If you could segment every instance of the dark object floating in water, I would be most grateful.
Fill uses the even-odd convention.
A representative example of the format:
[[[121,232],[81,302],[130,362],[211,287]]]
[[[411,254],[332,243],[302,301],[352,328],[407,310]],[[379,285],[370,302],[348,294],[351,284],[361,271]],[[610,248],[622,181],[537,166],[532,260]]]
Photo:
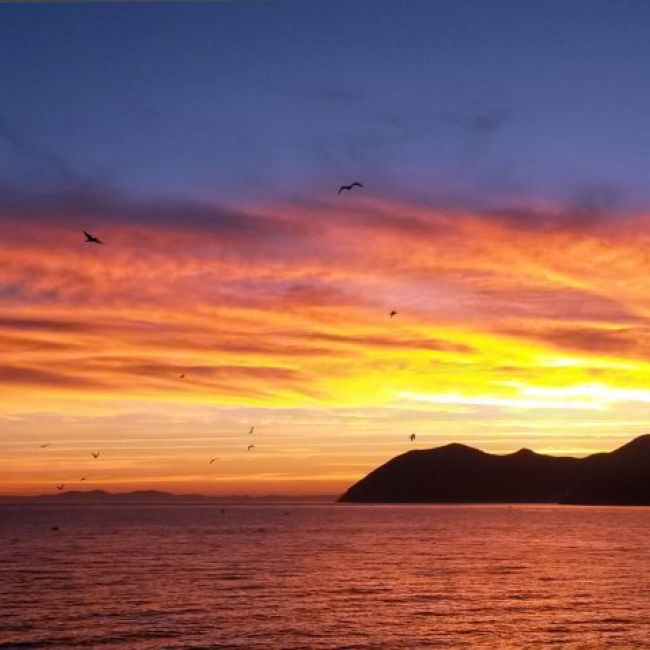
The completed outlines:
[[[650,505],[650,435],[644,435],[609,453],[598,453],[582,458],[547,456],[525,449],[506,455],[490,454],[468,446],[455,443],[427,450],[414,450],[398,456],[373,471],[348,489],[339,500],[345,502],[411,503],[547,503],[606,505]]]

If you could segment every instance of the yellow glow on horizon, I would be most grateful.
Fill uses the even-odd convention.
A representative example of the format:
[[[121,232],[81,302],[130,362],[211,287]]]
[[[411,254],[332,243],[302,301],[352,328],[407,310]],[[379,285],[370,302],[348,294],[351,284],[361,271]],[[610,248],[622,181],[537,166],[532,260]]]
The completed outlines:
[[[269,224],[261,239],[181,227],[106,226],[101,233],[110,244],[100,250],[80,246],[76,234],[55,223],[47,240],[38,240],[18,218],[9,233],[15,244],[0,249],[1,280],[18,296],[0,302],[1,448],[6,460],[0,491],[46,492],[54,484],[93,475],[86,487],[149,485],[231,492],[245,489],[258,494],[275,489],[337,491],[388,458],[411,448],[407,435],[417,431],[419,445],[432,446],[458,440],[489,450],[518,448],[604,451],[647,429],[647,405],[650,400],[650,281],[646,281],[647,217],[640,214],[618,231],[525,228],[497,219],[361,197],[345,212],[332,204],[264,206],[257,216]],[[247,453],[249,426],[256,426],[255,452]],[[89,449],[102,448],[101,462],[91,463]],[[206,467],[209,456],[222,457],[220,468]]]

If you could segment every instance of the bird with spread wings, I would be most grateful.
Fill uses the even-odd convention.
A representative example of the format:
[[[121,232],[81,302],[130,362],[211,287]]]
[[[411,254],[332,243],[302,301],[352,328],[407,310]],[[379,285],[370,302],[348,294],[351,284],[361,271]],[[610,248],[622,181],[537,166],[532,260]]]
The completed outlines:
[[[358,187],[363,188],[363,185],[359,182],[354,182],[348,185],[341,185],[338,191],[338,195],[339,195],[344,191],[349,191],[353,189],[354,187]]]
[[[99,238],[92,235],[86,231],[84,230],[83,232],[86,238],[85,243],[104,244],[104,242],[99,239]]]

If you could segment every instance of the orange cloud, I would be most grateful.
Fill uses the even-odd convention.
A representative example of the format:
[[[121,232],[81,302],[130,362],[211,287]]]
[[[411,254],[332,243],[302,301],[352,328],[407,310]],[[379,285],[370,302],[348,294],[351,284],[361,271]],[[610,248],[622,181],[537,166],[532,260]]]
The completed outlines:
[[[196,490],[269,491],[279,484],[306,489],[312,484],[337,489],[346,481],[405,447],[406,434],[416,427],[422,444],[462,440],[496,449],[505,444],[588,450],[612,447],[614,438],[643,430],[648,365],[647,217],[643,215],[589,215],[543,206],[530,210],[485,214],[378,198],[230,208],[190,203],[139,203],[104,196],[15,198],[0,213],[4,244],[0,251],[0,380],[4,389],[0,414],[11,424],[5,437],[14,469],[1,490],[37,491],[65,479],[79,466],[79,446],[97,442],[120,450],[113,463],[101,465],[99,484],[132,486],[142,480],[160,486],[196,483]],[[58,440],[56,472],[33,455],[39,439]],[[203,471],[204,456],[218,451],[232,468],[215,481]],[[245,453],[247,426],[262,419],[266,432],[254,455]],[[103,237],[105,247],[83,244],[83,227]],[[155,449],[137,445],[154,431],[159,435]],[[156,414],[152,422],[142,420],[142,411]],[[219,431],[206,440],[204,429]],[[317,459],[329,455],[327,468]]]

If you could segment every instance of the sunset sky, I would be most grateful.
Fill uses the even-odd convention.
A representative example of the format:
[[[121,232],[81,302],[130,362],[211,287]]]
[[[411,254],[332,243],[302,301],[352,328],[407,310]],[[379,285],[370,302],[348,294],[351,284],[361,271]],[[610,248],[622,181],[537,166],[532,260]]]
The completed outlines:
[[[59,482],[70,488],[152,489],[213,494],[335,494],[399,452],[458,441],[498,453],[529,447],[541,452],[580,455],[613,448],[650,429],[650,44],[648,2],[306,1],[178,4],[1,5],[0,22],[0,494],[50,493]],[[106,242],[105,247],[83,243],[84,228]],[[337,195],[339,184],[361,181],[365,187]]]

